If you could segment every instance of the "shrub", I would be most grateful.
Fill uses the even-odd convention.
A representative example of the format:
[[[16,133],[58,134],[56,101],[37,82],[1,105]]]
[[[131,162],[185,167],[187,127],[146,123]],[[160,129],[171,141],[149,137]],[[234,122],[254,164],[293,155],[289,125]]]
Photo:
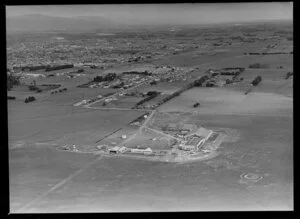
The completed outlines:
[[[147,94],[149,96],[153,95],[159,92],[155,91],[148,91]]]
[[[293,72],[288,72],[286,75],[285,79],[287,80],[289,77],[293,75]]]
[[[257,86],[260,82],[262,80],[261,76],[257,76],[251,83],[253,86]]]
[[[210,78],[206,75],[204,76],[201,77],[201,78],[194,81],[194,86],[202,86],[202,85],[205,81],[209,79]]]
[[[15,100],[17,98],[13,96],[7,96],[7,99],[11,100]]]
[[[231,84],[233,82],[229,79],[226,79],[226,84]]]
[[[24,102],[26,103],[31,102],[36,100],[35,97],[31,96],[28,96],[30,97],[26,98]]]
[[[34,85],[29,85],[28,87],[30,91],[37,91],[39,88]]]
[[[11,90],[9,89],[13,88],[13,86],[21,84],[20,83],[20,81],[18,76],[14,76],[13,74],[8,74],[7,77],[7,90]]]
[[[152,81],[151,80],[150,85],[156,85],[158,83],[156,81]]]
[[[201,103],[196,103],[192,106],[195,108],[199,106],[200,104]]]
[[[92,80],[95,82],[111,81],[115,79],[117,77],[116,73],[108,73],[107,75],[103,76],[97,76]]]

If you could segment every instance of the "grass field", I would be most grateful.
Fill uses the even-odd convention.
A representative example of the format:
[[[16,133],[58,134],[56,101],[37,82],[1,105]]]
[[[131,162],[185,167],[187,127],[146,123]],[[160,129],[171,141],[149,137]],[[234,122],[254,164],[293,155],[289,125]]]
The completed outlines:
[[[15,108],[9,110],[9,115],[8,119],[9,123],[9,142],[13,145],[15,141],[22,140],[27,142],[48,141],[55,143],[62,139],[70,139],[66,142],[73,143],[93,143],[102,137],[118,128],[122,127],[137,117],[142,115],[143,113],[134,111],[116,112],[76,108],[57,106],[47,105],[39,106],[39,103],[34,103],[30,105],[20,106],[15,106]]]
[[[165,104],[159,107],[159,110],[167,112],[170,111],[185,111],[210,114],[213,113],[220,114],[224,113],[239,114],[249,114],[266,115],[271,113],[274,114],[281,114],[289,116],[292,116],[292,112],[293,100],[292,98],[276,94],[268,93],[250,92],[247,96],[242,92],[227,90],[228,89],[212,88],[194,88],[183,93],[178,97],[171,100]],[[198,101],[201,105],[197,108],[193,108],[193,104]]]

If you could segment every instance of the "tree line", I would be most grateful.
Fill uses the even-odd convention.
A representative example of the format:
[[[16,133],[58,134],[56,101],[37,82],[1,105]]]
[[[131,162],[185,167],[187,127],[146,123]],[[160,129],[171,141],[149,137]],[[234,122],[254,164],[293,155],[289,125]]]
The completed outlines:
[[[111,81],[113,80],[117,77],[116,73],[109,73],[104,76],[98,76],[94,77],[93,81],[96,82]]]
[[[12,89],[14,87],[12,86],[19,85],[20,85],[20,80],[18,76],[14,76],[13,74],[8,74],[7,77],[7,89],[8,91]]]

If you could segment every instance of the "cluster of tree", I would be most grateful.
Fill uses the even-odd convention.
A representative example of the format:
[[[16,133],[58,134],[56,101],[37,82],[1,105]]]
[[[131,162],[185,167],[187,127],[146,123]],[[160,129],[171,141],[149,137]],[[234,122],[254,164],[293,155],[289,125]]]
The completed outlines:
[[[54,77],[56,75],[52,74],[48,74],[50,75],[47,75],[47,77]]]
[[[232,76],[236,77],[242,73],[243,71],[244,73],[245,68],[224,68],[224,70],[219,74],[224,75],[234,75]]]
[[[15,100],[17,98],[13,96],[7,96],[7,99],[10,100]]]
[[[152,73],[147,71],[130,71],[126,72],[123,72],[123,74],[131,74],[146,75],[152,75]]]
[[[151,95],[159,93],[160,92],[154,91],[148,91],[147,94],[148,96],[152,96]]]
[[[199,106],[201,104],[197,102],[198,103],[196,103],[192,106],[195,108]]]
[[[97,66],[96,65],[92,65],[91,64],[90,69],[97,69]]]
[[[152,82],[151,80],[150,85],[156,85],[157,83],[155,80],[153,81]]]
[[[285,77],[286,80],[291,76],[293,75],[293,72],[288,72],[286,75],[286,79]]]
[[[261,53],[255,52],[256,53],[252,52],[250,53],[246,53],[249,55],[271,55],[286,54],[290,54],[287,52],[265,52]]]
[[[27,66],[21,67],[21,70],[24,71],[35,71],[48,68],[51,66],[49,65],[40,65],[38,66]]]
[[[75,66],[72,64],[65,64],[67,65],[53,66],[52,67],[50,66],[46,67],[45,71],[48,72],[46,71],[51,71],[64,69],[68,68],[72,68]]]
[[[246,69],[243,67],[225,67],[227,68],[223,68],[223,70],[238,70],[242,72]]]
[[[204,76],[201,77],[201,78],[194,81],[194,86],[198,87],[201,86],[203,86],[201,85],[209,79],[210,78],[206,75]]]
[[[173,93],[166,97],[162,100],[160,101],[158,105],[160,105],[172,99],[177,96],[179,96],[182,92],[186,90],[186,88],[182,89]]]
[[[84,72],[84,69],[79,69],[78,68],[77,73],[81,73]]]
[[[136,102],[136,106],[138,106],[156,97],[161,93],[159,92],[154,91],[150,94],[152,95],[150,95],[137,103]]]
[[[147,113],[145,114],[144,114],[138,117],[132,121],[127,124],[131,124],[136,122],[140,122],[146,119],[145,118],[144,116],[147,115],[148,117],[148,113]]]
[[[214,81],[209,81],[206,83],[206,87],[215,87],[216,86]]]
[[[92,80],[95,82],[111,81],[115,79],[117,76],[117,74],[115,73],[109,73],[104,76],[97,76]]]
[[[27,103],[37,100],[34,98],[36,97],[30,96],[27,98],[26,98],[24,102]]]
[[[39,93],[43,91],[35,85],[29,85],[28,87],[30,91],[37,91],[35,92]]]
[[[233,75],[234,76],[240,74],[240,72],[234,71],[223,71],[219,74],[224,75]]]
[[[15,76],[12,74],[8,74],[7,77],[7,89],[8,91],[12,89],[13,87],[13,86],[21,84],[20,83],[19,77]]]
[[[261,76],[257,76],[251,83],[253,86],[257,86],[262,80],[262,77]]]
[[[230,84],[234,82],[233,81],[229,79],[226,79],[225,83],[226,81],[226,84]]]
[[[61,89],[51,92],[51,94],[55,94],[61,92],[67,91],[67,88],[62,88],[64,89]]]
[[[40,86],[44,86],[51,87],[53,89],[57,88],[61,86],[60,84],[43,84]]]
[[[249,67],[250,68],[258,68],[256,69],[261,68],[269,68],[269,64],[255,63],[254,64],[250,64]]]

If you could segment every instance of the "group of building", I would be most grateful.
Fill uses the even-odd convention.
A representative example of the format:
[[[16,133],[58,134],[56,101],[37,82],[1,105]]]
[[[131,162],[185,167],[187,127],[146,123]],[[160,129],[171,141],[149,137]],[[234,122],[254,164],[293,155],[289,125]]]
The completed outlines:
[[[128,148],[124,146],[115,146],[111,148],[110,148],[107,150],[109,154],[122,154],[128,152],[132,154],[140,154],[144,155],[151,154],[153,152],[151,148],[147,147],[149,148]],[[97,147],[103,149],[103,146],[102,146]],[[107,146],[104,147],[107,148]]]
[[[183,150],[190,151],[198,151],[210,137],[213,133],[213,131],[200,127],[197,131],[192,133],[185,136],[183,141],[180,143],[179,148]]]

